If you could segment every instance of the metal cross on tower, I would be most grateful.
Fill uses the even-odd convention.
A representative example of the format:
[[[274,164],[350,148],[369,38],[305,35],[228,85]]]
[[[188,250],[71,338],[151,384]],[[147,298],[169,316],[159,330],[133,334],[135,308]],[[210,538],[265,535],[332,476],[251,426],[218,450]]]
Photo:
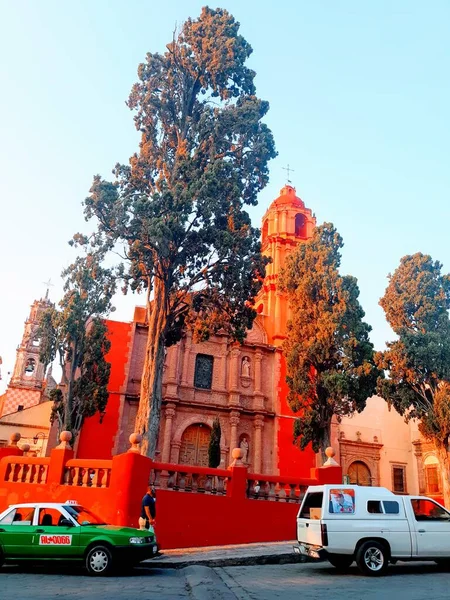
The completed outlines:
[[[290,174],[291,172],[295,172],[294,169],[290,168],[290,166],[288,163],[287,167],[283,167],[282,166],[283,170],[287,171],[287,183],[290,183],[291,185],[292,181],[290,179]]]
[[[45,299],[48,300],[49,290],[49,288],[54,286],[51,282],[51,278],[47,281],[42,283],[46,286],[46,292]]]

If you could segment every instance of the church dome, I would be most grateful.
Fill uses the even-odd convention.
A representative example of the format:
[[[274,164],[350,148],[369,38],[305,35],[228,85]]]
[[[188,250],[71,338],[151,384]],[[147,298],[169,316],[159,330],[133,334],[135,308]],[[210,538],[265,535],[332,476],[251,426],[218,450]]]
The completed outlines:
[[[305,209],[304,203],[296,194],[296,190],[292,185],[286,184],[280,191],[280,196],[271,203],[270,209],[279,207],[284,206],[288,206]]]

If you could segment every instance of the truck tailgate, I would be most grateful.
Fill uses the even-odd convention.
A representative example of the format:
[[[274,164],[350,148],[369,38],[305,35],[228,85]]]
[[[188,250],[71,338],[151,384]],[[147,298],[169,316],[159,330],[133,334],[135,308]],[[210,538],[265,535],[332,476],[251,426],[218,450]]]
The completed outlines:
[[[311,545],[318,546],[322,546],[321,521],[317,519],[311,519],[297,518],[297,536],[298,542]]]

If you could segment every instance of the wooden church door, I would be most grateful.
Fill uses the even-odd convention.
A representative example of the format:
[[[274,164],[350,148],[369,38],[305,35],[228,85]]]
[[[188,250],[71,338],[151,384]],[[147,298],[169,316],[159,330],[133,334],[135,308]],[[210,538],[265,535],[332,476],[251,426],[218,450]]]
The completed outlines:
[[[179,459],[179,464],[193,465],[197,466],[208,467],[208,452],[211,430],[207,425],[201,424],[195,424],[186,428],[182,436]]]

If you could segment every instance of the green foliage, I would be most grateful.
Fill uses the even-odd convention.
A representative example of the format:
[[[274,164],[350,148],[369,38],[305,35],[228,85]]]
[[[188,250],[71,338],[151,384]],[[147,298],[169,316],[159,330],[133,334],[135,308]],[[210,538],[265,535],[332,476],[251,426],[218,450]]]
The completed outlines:
[[[332,224],[326,223],[315,229],[312,239],[298,246],[295,252],[288,256],[285,267],[280,275],[280,287],[287,295],[292,314],[287,326],[287,335],[283,348],[287,364],[288,402],[294,412],[300,413],[301,417],[294,422],[294,440],[303,449],[311,442],[314,451],[324,450],[329,444],[331,422],[334,415],[339,420],[344,416],[363,410],[367,399],[374,393],[378,372],[373,361],[373,347],[369,339],[371,327],[363,321],[364,312],[359,302],[359,290],[355,277],[339,275],[342,239]]]
[[[378,381],[378,392],[407,420],[414,418],[421,419],[420,429],[425,436],[435,441],[439,447],[447,447],[450,431],[450,321],[448,312],[450,308],[450,275],[441,274],[442,265],[427,255],[418,253],[403,257],[394,274],[389,276],[389,284],[380,303],[386,314],[387,320],[399,339],[387,344],[387,350],[377,354],[377,363],[388,375]]]
[[[220,423],[218,418],[214,418],[208,450],[209,464],[209,468],[216,468],[220,465],[221,457],[220,449],[221,429]]]
[[[90,252],[83,257],[79,257],[61,274],[66,278],[63,297],[59,304],[59,309],[53,307],[44,312],[39,325],[38,334],[41,338],[40,351],[40,359],[46,367],[57,358],[62,369],[62,384],[50,393],[53,401],[52,421],[57,420],[60,427],[72,431],[74,440],[80,429],[84,417],[104,411],[108,397],[107,388],[110,372],[110,365],[104,358],[110,347],[110,343],[107,338],[107,328],[100,318],[111,310],[111,299],[115,289],[115,278],[112,271],[99,266],[103,256]]]
[[[178,341],[185,327],[189,327],[198,342],[221,330],[242,342],[256,315],[251,304],[260,287],[266,263],[260,252],[259,231],[253,227],[244,205],[256,205],[258,193],[268,182],[268,161],[276,155],[272,134],[262,121],[270,105],[255,96],[254,72],[243,64],[253,51],[238,31],[240,26],[226,10],[204,8],[199,18],[187,21],[163,54],[149,53],[138,69],[138,82],[133,86],[128,102],[141,138],[139,151],[131,157],[129,165],[116,165],[114,183],[95,177],[85,208],[86,219],[96,217],[98,228],[89,241],[107,249],[124,246],[128,268],[124,275],[124,290],[146,290],[149,320],[148,359],[144,368],[137,426],[145,438],[149,425],[143,422],[149,413],[154,420],[152,430],[158,430],[160,408],[162,355],[158,345],[170,346]],[[88,238],[77,234],[77,243],[85,243]],[[154,432],[150,456],[157,447]]]

